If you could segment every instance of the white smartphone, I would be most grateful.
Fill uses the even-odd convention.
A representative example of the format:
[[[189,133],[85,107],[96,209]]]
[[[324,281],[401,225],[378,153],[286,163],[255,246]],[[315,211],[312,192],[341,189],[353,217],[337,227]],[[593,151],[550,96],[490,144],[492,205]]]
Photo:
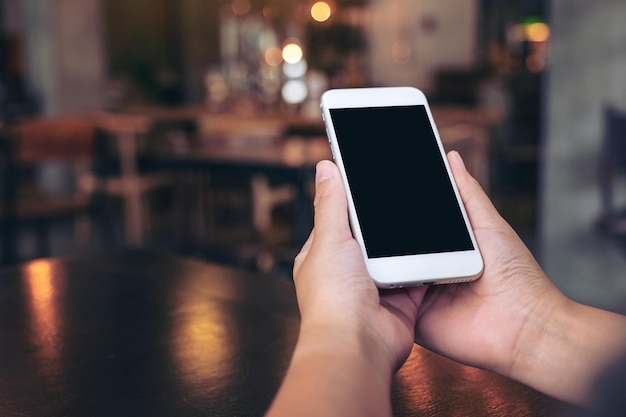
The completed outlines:
[[[420,90],[410,87],[382,87],[378,88],[357,88],[329,90],[322,95],[321,108],[334,160],[342,174],[348,198],[349,214],[353,235],[361,246],[369,272],[378,287],[385,288],[470,281],[479,277],[483,269],[483,261],[473,232],[448,164],[443,147],[425,96]]]

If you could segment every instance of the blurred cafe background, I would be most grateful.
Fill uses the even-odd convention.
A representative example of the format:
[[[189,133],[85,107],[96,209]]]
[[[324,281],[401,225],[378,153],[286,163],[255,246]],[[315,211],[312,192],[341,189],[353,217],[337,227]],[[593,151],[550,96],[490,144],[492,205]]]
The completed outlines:
[[[626,3],[622,0],[129,0],[2,0],[0,10],[0,267],[36,258],[135,247],[214,261],[290,279],[292,260],[311,228],[314,162],[330,157],[319,109],[319,96],[328,88],[405,85],[419,87],[429,97],[445,149],[457,149],[504,217],[512,224],[558,287],[578,301],[624,312],[626,297],[626,185],[622,175],[626,159]]]

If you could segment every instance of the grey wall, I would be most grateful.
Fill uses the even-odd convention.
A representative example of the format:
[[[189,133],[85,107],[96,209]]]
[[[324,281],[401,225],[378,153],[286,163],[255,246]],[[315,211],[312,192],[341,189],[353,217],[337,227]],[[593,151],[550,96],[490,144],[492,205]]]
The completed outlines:
[[[551,0],[552,38],[546,89],[546,118],[541,217],[541,261],[551,279],[569,295],[581,301],[600,306],[610,306],[626,299],[626,251],[596,232],[593,225],[600,211],[597,177],[597,159],[602,133],[602,107],[609,102],[626,109],[626,2],[622,0]]]
[[[369,2],[371,17],[369,40],[370,69],[373,85],[412,85],[428,91],[433,87],[433,75],[438,69],[472,70],[476,64],[477,56],[477,31],[479,6],[476,0],[375,0]],[[392,59],[394,46],[400,42],[406,42],[405,46],[409,48],[411,58],[406,62],[396,62]],[[426,19],[435,25],[429,30],[424,23]]]

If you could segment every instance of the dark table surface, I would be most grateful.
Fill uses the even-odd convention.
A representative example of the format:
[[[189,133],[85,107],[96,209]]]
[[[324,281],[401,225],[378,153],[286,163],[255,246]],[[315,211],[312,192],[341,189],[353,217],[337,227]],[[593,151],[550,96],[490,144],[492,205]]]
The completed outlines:
[[[37,260],[0,271],[0,416],[261,416],[269,405],[286,370],[298,332],[299,318],[293,285],[288,281],[165,254],[135,251]],[[463,366],[416,347],[408,360],[395,377],[393,391],[394,415],[531,416],[565,416],[571,411],[568,406],[509,380],[481,370]]]

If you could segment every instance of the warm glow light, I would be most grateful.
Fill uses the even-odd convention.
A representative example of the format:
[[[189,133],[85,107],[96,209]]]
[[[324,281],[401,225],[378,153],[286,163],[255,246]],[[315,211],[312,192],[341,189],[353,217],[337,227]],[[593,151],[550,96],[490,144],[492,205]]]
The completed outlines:
[[[331,14],[331,9],[329,3],[322,1],[320,1],[313,4],[311,8],[311,15],[313,19],[319,22],[325,21],[329,19]]]
[[[266,50],[264,57],[267,64],[271,66],[275,67],[281,64],[282,60],[282,51],[277,47],[271,47]]]
[[[525,26],[525,34],[528,41],[533,42],[545,42],[550,36],[550,30],[548,25],[544,23],[539,22],[535,22]]]
[[[301,60],[303,56],[303,52],[301,47],[297,43],[291,42],[284,46],[282,52],[282,56],[285,62],[292,64],[294,64]]]

